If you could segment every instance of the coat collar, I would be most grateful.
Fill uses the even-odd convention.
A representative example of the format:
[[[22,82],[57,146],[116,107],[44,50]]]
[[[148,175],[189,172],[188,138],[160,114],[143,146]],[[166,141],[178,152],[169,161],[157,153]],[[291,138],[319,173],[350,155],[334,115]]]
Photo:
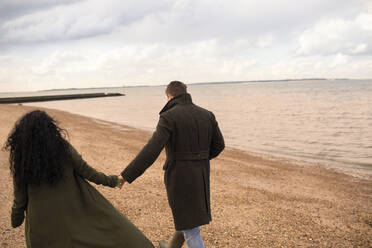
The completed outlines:
[[[168,101],[167,103],[160,112],[159,114],[160,114],[174,107],[175,105],[180,104],[190,104],[192,103],[192,99],[190,94],[186,93],[177,96]]]

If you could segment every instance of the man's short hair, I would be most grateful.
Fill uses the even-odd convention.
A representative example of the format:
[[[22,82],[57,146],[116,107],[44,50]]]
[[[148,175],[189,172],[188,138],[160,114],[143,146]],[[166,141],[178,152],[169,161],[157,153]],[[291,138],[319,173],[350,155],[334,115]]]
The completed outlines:
[[[166,89],[166,94],[175,97],[181,94],[183,94],[187,93],[187,86],[183,83],[179,81],[173,81],[169,83]]]

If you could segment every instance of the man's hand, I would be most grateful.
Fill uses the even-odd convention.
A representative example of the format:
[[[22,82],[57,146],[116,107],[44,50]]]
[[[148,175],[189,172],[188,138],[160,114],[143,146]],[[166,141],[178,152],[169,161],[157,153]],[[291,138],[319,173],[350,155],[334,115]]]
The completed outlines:
[[[119,175],[118,185],[115,187],[119,187],[117,188],[122,189],[123,186],[126,181],[125,180],[125,179],[120,176]]]

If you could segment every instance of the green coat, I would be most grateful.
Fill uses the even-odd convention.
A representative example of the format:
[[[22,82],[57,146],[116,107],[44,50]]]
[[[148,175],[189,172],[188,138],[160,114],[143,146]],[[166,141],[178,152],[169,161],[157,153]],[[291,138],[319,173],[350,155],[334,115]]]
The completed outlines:
[[[102,195],[85,180],[111,187],[116,187],[118,180],[118,176],[108,176],[97,171],[88,165],[76,151],[72,148],[72,158],[66,162],[64,179],[52,187],[48,185],[20,187],[14,185],[14,203],[12,209],[11,218],[12,226],[15,227],[22,225],[26,214],[26,221],[25,225],[26,233],[26,243],[28,248],[142,248],[149,248],[153,246],[149,240]]]
[[[210,160],[218,155],[224,148],[224,140],[213,113],[193,104],[190,94],[182,94],[170,100],[160,113],[160,118],[155,132],[150,140],[136,157],[121,174],[129,183],[133,182],[139,176],[154,162],[165,146],[167,159],[164,165],[165,174],[164,178],[169,204],[172,210],[176,230],[184,230],[207,224],[211,221],[210,194]]]

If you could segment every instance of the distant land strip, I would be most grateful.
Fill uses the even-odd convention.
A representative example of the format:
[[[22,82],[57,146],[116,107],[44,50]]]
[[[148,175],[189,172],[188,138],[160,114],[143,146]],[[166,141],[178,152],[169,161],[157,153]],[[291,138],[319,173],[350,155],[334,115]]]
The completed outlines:
[[[218,84],[234,84],[253,83],[274,83],[279,82],[277,83],[283,82],[287,82],[306,81],[328,81],[347,80],[351,80],[347,78],[336,78],[332,79],[328,78],[300,78],[298,79],[289,79],[269,80],[255,80],[233,81],[213,82],[199,82],[189,84],[191,85],[199,85]]]
[[[370,79],[360,79],[338,78],[299,78],[297,79],[290,79],[268,80],[251,80],[229,81],[222,81],[200,82],[195,82],[187,83],[187,85],[205,85],[232,84],[255,83],[285,82],[306,81],[327,81],[350,80],[372,80]],[[39,92],[59,91],[76,90],[86,90],[113,89],[136,88],[158,87],[162,87],[167,86],[167,84],[153,85],[145,85],[147,84],[139,85],[130,85],[123,84],[122,86],[102,87],[77,88],[61,88],[53,89],[39,90]]]
[[[80,99],[89,98],[110,97],[121,96],[125,96],[125,94],[117,93],[88,93],[86,94],[74,94],[62,95],[64,94],[58,95],[50,95],[36,96],[22,97],[18,97],[0,98],[0,104],[7,104],[22,103],[37,102],[52,101],[65,100]]]
[[[255,83],[274,83],[278,82],[278,83],[282,82],[286,82],[307,81],[330,81],[347,80],[351,80],[353,79],[345,78],[300,78],[298,79],[289,79],[269,80],[249,80],[233,81],[205,82],[196,82],[188,83],[186,84],[191,86],[196,85],[215,85],[234,84]],[[122,88],[138,88],[149,87],[168,86],[165,84],[161,84],[163,85],[123,85]],[[365,79],[355,79],[358,80],[367,80]],[[118,88],[120,87],[115,87]]]

